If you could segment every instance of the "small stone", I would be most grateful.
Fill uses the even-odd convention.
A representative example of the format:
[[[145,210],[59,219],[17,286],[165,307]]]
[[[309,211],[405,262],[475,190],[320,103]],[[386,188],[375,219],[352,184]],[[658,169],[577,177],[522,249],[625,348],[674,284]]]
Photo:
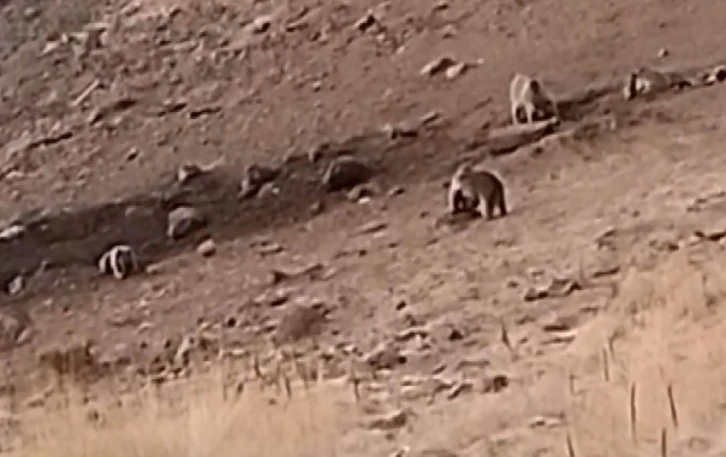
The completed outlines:
[[[185,184],[203,173],[199,166],[192,164],[183,164],[177,171],[177,181],[181,184]]]
[[[433,110],[435,111],[430,111],[422,116],[420,120],[422,125],[428,125],[441,118],[441,113],[437,111]]]
[[[177,348],[173,358],[174,358],[175,363],[184,366],[189,363],[189,359],[191,352],[195,345],[195,341],[193,337],[189,336],[185,336]]]
[[[659,58],[664,58],[668,56],[669,56],[669,51],[665,48],[661,48],[660,50],[659,48],[658,54],[657,54]]]
[[[23,13],[25,19],[30,20],[37,18],[40,14],[40,10],[38,8],[32,7],[26,7]]]
[[[8,283],[7,288],[7,293],[12,296],[17,295],[21,293],[25,287],[25,281],[22,275],[18,275],[12,280]]]
[[[280,188],[273,182],[267,182],[261,186],[256,197],[261,198],[274,197],[280,195]]]
[[[447,79],[452,80],[458,77],[464,73],[469,67],[465,62],[461,62],[453,65],[449,67],[445,70],[445,75]]]
[[[483,381],[483,388],[484,392],[491,392],[495,393],[499,392],[505,388],[509,385],[509,378],[505,375],[500,374],[487,378]]]
[[[256,164],[251,164],[246,169],[241,183],[240,198],[244,199],[253,197],[259,194],[260,190],[265,184],[273,182],[280,175],[280,169]]]
[[[168,216],[167,227],[167,236],[172,239],[179,239],[184,237],[202,227],[207,223],[206,219],[200,211],[192,207],[182,206],[171,211]]]
[[[447,337],[448,340],[453,342],[455,341],[459,341],[464,339],[464,334],[458,329],[453,327],[449,329],[449,331]]]
[[[23,234],[24,234],[26,230],[25,226],[18,224],[13,224],[6,228],[0,230],[0,241],[9,241],[18,238]]]
[[[271,242],[263,243],[256,247],[256,250],[259,255],[263,257],[280,253],[284,251],[284,247],[278,243]]]
[[[252,23],[252,31],[257,34],[265,33],[271,26],[272,18],[270,15],[263,15],[255,18]]]
[[[455,26],[451,25],[453,24],[449,24],[445,26],[444,26],[441,33],[443,38],[451,38],[455,36],[457,32]]]
[[[399,365],[406,363],[407,358],[399,353],[397,349],[388,344],[381,344],[364,357],[365,362],[374,369],[391,369]]]
[[[418,136],[418,130],[413,126],[405,124],[407,123],[402,123],[395,125],[388,123],[381,128],[381,130],[389,139],[394,140],[398,138],[414,138]]]
[[[355,22],[354,27],[361,32],[365,32],[371,27],[376,24],[377,21],[373,13],[369,11],[365,15]]]
[[[313,215],[319,215],[323,213],[325,209],[325,206],[323,202],[319,200],[315,202],[310,205],[310,213]]]
[[[433,11],[441,11],[445,10],[449,8],[449,3],[445,0],[440,0],[438,1],[437,1],[433,8]]]
[[[209,257],[213,256],[216,252],[216,246],[215,242],[211,239],[206,239],[200,243],[197,247],[197,251],[201,256],[205,257]]]
[[[388,196],[391,197],[397,196],[402,194],[405,193],[405,188],[401,186],[393,186],[388,192]]]
[[[369,183],[366,183],[356,186],[348,192],[347,196],[348,200],[353,202],[357,202],[364,198],[370,198],[377,194],[379,190],[376,186],[372,185]]]
[[[382,221],[372,221],[365,224],[358,229],[358,234],[370,234],[378,232],[383,230],[387,228],[388,224]]]
[[[371,168],[363,162],[351,156],[343,155],[331,161],[322,178],[322,186],[328,192],[350,189],[369,180],[373,174]]]
[[[134,147],[127,152],[126,157],[125,156],[126,161],[132,161],[136,159],[139,155],[139,149]]]
[[[367,427],[371,429],[386,430],[391,430],[401,428],[407,424],[409,413],[404,410],[398,410],[393,412],[392,412],[373,419],[368,423]]]
[[[287,289],[278,289],[271,292],[265,293],[257,297],[253,300],[257,305],[273,308],[278,307],[283,305],[289,301],[291,295],[291,291]]]
[[[456,64],[456,61],[452,57],[448,56],[442,56],[431,61],[424,66],[420,71],[421,75],[430,77],[445,71],[450,67]]]
[[[471,382],[464,381],[460,381],[450,388],[447,394],[447,398],[451,400],[456,398],[464,393],[468,393],[472,391],[474,386]]]

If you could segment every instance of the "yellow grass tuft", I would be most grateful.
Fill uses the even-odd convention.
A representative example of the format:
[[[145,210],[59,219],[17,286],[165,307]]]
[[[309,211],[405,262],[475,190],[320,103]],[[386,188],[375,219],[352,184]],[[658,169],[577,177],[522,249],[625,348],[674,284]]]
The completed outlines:
[[[112,407],[70,406],[54,412],[42,412],[40,417],[26,418],[23,428],[27,443],[21,455],[29,457],[208,457],[288,457],[333,455],[337,436],[344,425],[342,404],[349,403],[350,392],[343,387],[317,385],[305,390],[300,386],[290,399],[284,392],[263,391],[257,386],[247,386],[240,395],[225,396],[218,376],[201,376],[160,393],[151,390],[120,400],[107,398],[108,403],[117,403]],[[99,412],[100,421],[89,416],[89,410]]]

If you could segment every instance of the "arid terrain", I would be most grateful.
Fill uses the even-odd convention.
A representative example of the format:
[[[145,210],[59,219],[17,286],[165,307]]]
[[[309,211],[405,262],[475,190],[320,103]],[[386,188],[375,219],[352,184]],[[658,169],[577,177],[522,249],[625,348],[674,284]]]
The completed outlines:
[[[700,76],[726,63],[722,42],[726,4],[667,0],[441,0],[436,2],[159,0],[61,1],[0,0],[0,329],[0,456],[363,456],[400,457],[726,455],[726,229],[725,82],[703,85]],[[510,213],[503,218],[447,220],[445,183],[463,160],[473,160],[503,177]],[[509,83],[516,72],[539,76],[561,101],[561,123],[510,129]],[[622,88],[628,72],[643,66],[678,72],[699,83],[624,100]],[[97,261],[111,246],[126,243],[138,253],[141,269],[123,280],[99,273]],[[332,185],[331,171],[342,155],[354,158],[368,173],[354,185]],[[170,238],[168,215],[179,207],[194,209],[201,222]],[[270,173],[258,184],[256,169]]]

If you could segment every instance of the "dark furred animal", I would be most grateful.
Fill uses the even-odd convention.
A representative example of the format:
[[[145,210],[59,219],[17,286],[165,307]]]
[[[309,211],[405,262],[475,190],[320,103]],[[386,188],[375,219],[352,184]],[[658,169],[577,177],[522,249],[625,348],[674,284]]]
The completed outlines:
[[[448,200],[449,212],[453,214],[464,211],[469,211],[476,208],[481,215],[486,214],[488,220],[493,218],[495,210],[499,211],[500,217],[506,216],[508,212],[506,204],[504,185],[498,177],[489,171],[476,169],[469,163],[459,166],[452,177],[448,192]]]

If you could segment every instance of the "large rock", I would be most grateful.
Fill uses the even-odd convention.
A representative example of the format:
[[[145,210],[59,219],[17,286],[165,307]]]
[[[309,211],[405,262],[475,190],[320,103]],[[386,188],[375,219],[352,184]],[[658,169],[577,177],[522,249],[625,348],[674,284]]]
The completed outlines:
[[[192,207],[182,206],[171,211],[168,216],[167,227],[167,236],[172,239],[179,239],[184,237],[196,230],[206,225],[206,219],[200,211]]]
[[[362,161],[351,156],[343,155],[331,161],[322,178],[322,183],[323,187],[326,191],[331,192],[350,189],[366,182],[372,177],[373,173],[372,169]]]
[[[280,169],[254,164],[247,167],[243,178],[241,182],[240,197],[244,199],[253,197],[257,195],[265,184],[269,183],[276,179],[280,173]]]

